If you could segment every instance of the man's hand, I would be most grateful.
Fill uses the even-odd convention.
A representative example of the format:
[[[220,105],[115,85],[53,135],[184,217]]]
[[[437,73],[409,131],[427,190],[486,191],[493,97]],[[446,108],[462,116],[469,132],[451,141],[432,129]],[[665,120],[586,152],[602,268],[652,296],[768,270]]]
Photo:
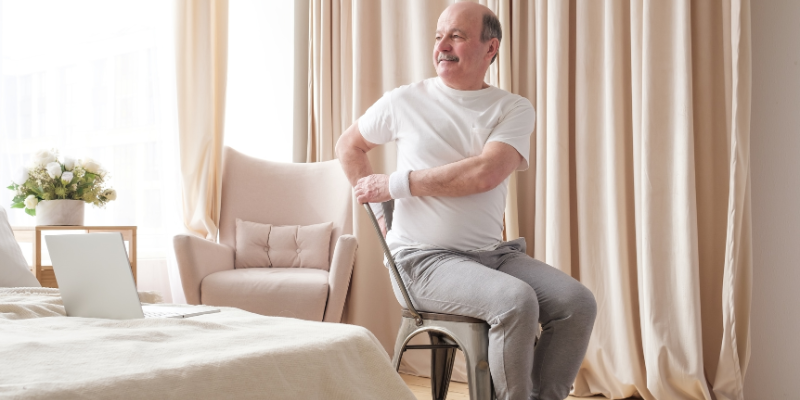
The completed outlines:
[[[381,203],[392,199],[389,190],[389,176],[384,174],[373,174],[359,179],[358,180],[354,188],[356,198],[359,204],[370,203]]]

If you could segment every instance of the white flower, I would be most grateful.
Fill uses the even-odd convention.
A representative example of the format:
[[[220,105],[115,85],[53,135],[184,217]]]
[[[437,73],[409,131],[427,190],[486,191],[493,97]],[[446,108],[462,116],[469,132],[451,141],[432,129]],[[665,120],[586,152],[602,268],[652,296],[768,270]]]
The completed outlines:
[[[65,156],[63,164],[64,164],[66,170],[69,171],[73,170],[76,160],[73,158]]]
[[[109,189],[104,192],[104,197],[105,197],[110,201],[112,201],[116,199],[117,198],[117,194],[115,190],[113,189]]]
[[[99,174],[102,170],[102,169],[99,163],[94,160],[90,158],[85,158],[80,161],[82,168],[88,172],[95,174]]]
[[[57,162],[49,162],[45,167],[46,170],[49,176],[54,179],[59,177],[62,175],[61,164]]]
[[[29,171],[26,167],[22,167],[12,179],[12,182],[16,184],[17,185],[24,185],[24,183],[28,180],[29,176]]]
[[[61,179],[64,185],[68,185],[72,180],[73,178],[74,177],[72,172],[68,171],[67,172],[63,172],[62,176],[61,174]]]
[[[33,158],[33,162],[35,166],[45,166],[48,164],[56,161],[56,157],[53,153],[48,150],[41,150],[34,154]]]
[[[24,201],[25,207],[29,209],[35,209],[38,203],[38,199],[33,195],[28,195]]]

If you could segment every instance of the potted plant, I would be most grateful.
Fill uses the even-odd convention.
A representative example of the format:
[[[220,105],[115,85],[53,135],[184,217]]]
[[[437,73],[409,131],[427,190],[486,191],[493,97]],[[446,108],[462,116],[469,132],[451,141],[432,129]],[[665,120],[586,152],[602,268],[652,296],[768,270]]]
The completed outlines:
[[[75,159],[66,156],[59,159],[57,150],[41,150],[34,155],[32,164],[28,167],[22,167],[8,188],[16,192],[10,208],[24,208],[26,213],[37,218],[36,225],[83,225],[84,215],[84,203],[89,203],[101,208],[108,202],[115,200],[117,195],[115,190],[106,186],[107,172],[95,161],[89,158]]]

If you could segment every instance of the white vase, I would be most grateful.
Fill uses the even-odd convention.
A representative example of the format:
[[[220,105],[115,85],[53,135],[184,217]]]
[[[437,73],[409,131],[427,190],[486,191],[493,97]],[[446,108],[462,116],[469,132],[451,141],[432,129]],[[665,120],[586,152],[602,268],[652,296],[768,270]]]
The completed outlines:
[[[76,226],[83,225],[84,221],[84,201],[80,200],[43,200],[38,203],[36,207],[36,225],[61,225]]]

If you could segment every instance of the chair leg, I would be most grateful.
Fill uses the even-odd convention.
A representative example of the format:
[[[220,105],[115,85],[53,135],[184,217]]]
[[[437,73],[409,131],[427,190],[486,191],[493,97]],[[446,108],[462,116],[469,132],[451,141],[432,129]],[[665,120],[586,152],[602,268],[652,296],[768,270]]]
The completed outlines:
[[[392,361],[394,369],[399,372],[400,363],[405,349],[403,345],[405,340],[415,329],[413,323],[408,320],[404,318],[401,323],[397,337],[394,349],[394,353]]]
[[[470,399],[475,400],[490,400],[495,398],[495,395],[488,362],[488,337],[487,333],[483,333],[484,329],[477,335],[473,334],[475,331],[466,327],[453,327],[453,331],[462,343],[462,350],[467,361],[467,370]]]
[[[431,349],[431,383],[432,395],[434,400],[445,400],[447,395],[448,390],[454,364],[457,348],[439,348]],[[443,334],[433,332],[428,332],[430,339],[431,345],[448,344],[452,344],[452,342],[446,340]]]

